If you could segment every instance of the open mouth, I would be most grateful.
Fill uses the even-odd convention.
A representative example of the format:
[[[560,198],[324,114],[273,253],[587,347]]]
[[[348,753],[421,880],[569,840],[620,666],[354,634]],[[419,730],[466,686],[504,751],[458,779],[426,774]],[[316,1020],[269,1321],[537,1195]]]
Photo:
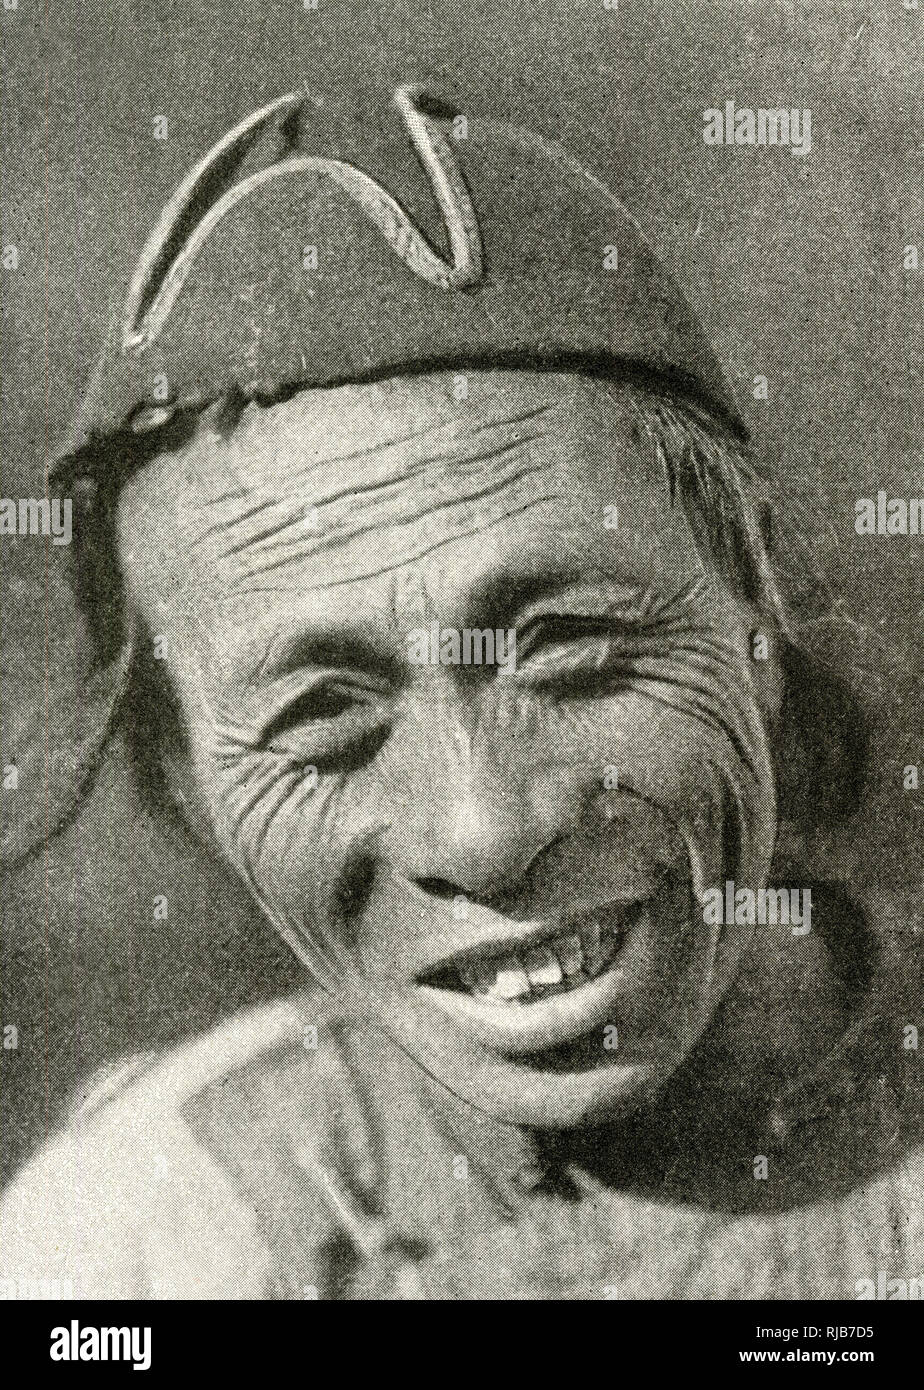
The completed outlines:
[[[462,955],[427,973],[421,980],[424,985],[468,995],[482,1002],[503,1007],[521,1007],[578,990],[607,971],[613,965],[626,937],[643,912],[643,903],[609,904],[564,926],[550,927],[545,934],[537,933],[516,948],[483,949]]]
[[[429,961],[413,980],[419,1002],[445,1016],[450,1025],[497,1055],[538,1070],[585,1072],[602,1068],[629,1074],[651,1050],[651,1039],[638,1025],[645,998],[664,994],[659,978],[684,975],[694,945],[695,916],[688,877],[666,867],[608,901],[577,904],[573,912],[525,922],[493,913],[459,927],[455,943],[449,936],[444,957]]]
[[[626,968],[644,947],[652,927],[653,899],[611,902],[557,922],[511,925],[505,939],[477,945],[441,962],[417,977],[417,988],[427,1001],[477,1040],[502,1055],[517,1056],[539,1053],[576,1040],[615,1020],[627,985]]]

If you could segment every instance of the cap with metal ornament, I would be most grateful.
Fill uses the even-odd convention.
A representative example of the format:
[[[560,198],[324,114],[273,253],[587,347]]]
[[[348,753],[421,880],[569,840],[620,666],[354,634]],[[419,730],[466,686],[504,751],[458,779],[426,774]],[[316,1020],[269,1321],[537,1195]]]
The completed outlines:
[[[686,301],[619,200],[560,146],[522,129],[477,118],[423,84],[399,87],[389,99],[357,98],[328,103],[301,92],[287,94],[247,117],[216,144],[182,181],[147,241],[133,276],[123,317],[97,365],[83,408],[57,454],[63,460],[119,431],[149,429],[178,410],[199,407],[233,389],[249,398],[268,399],[298,387],[327,386],[444,367],[498,366],[636,377],[696,401],[736,434],[746,433],[712,350]]]

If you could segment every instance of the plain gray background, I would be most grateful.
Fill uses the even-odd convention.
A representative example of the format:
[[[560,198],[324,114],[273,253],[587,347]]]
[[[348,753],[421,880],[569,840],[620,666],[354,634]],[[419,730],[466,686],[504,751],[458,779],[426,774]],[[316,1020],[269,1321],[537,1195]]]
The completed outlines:
[[[860,539],[853,529],[857,496],[922,496],[922,271],[903,270],[903,247],[924,242],[924,9],[906,12],[900,0],[621,3],[439,4],[321,0],[312,12],[300,0],[125,3],[79,0],[62,7],[21,0],[17,11],[0,11],[3,45],[2,241],[20,247],[20,269],[2,274],[1,495],[41,495],[44,455],[78,402],[108,316],[120,308],[130,270],[158,211],[190,164],[242,115],[292,87],[360,78],[387,87],[427,74],[443,75],[471,104],[560,138],[622,195],[702,316],[809,549],[827,571],[845,624],[842,658],[875,711],[876,744],[866,813],[840,843],[823,835],[812,851],[830,858],[875,907],[877,892],[921,893],[921,798],[901,790],[904,763],[924,763],[921,746],[921,538]],[[41,859],[3,884],[2,1022],[18,1024],[19,1048],[0,1053],[3,1114],[0,1147],[6,1168],[55,1126],[63,1096],[85,1070],[112,1056],[178,1038],[239,1004],[300,982],[299,970],[241,900],[178,839],[164,835],[139,806],[117,759],[111,760],[83,817]],[[72,667],[73,628],[40,542],[1,540],[4,720]],[[730,98],[740,106],[800,106],[812,110],[812,148],[803,160],[784,149],[710,148],[702,141],[703,111]],[[753,401],[750,382],[758,372],[769,379],[770,401]],[[152,920],[153,897],[168,894],[169,921]],[[169,118],[169,141],[152,139],[156,115]]]

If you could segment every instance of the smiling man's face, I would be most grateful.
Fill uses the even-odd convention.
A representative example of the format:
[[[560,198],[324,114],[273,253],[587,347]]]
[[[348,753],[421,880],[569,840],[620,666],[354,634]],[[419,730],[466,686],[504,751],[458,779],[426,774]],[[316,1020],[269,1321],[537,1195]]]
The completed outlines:
[[[329,988],[368,1014],[447,1088],[501,1119],[552,1128],[608,1119],[644,1102],[687,1055],[716,1009],[747,939],[744,928],[705,926],[697,895],[728,878],[757,887],[765,878],[776,824],[766,729],[779,700],[776,662],[751,662],[751,633],[761,620],[716,577],[617,391],[590,380],[537,373],[471,373],[460,403],[448,374],[301,394],[273,408],[249,407],[228,441],[203,431],[185,451],[153,461],[125,486],[119,508],[119,550],[130,596],[150,633],[166,638],[167,666],[185,722],[190,766],[173,772],[268,916]],[[412,633],[512,628],[516,662],[448,665],[410,660]]]

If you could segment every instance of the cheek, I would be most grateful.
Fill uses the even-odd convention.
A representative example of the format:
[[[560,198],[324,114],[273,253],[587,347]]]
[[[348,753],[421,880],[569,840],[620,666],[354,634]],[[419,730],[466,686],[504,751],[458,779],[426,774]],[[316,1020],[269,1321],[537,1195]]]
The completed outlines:
[[[545,866],[548,876],[581,883],[614,882],[621,873],[629,880],[681,874],[690,891],[689,912],[693,914],[693,956],[706,971],[698,986],[705,1009],[711,1010],[746,943],[746,932],[717,933],[704,930],[699,896],[703,888],[725,883],[727,876],[758,886],[768,866],[775,832],[774,790],[761,712],[755,700],[713,704],[712,711],[725,708],[724,718],[706,717],[706,707],[695,715],[636,692],[558,712],[545,728],[559,752],[546,771],[543,794],[554,798],[568,782],[595,788],[594,807],[610,824],[601,835],[599,813],[588,819],[589,832],[582,842],[578,827]],[[649,974],[646,994],[655,997],[659,983],[671,982],[677,941]],[[698,968],[691,957],[688,966],[695,975]]]
[[[330,886],[340,881],[345,853],[339,831],[345,793],[342,778],[318,777],[314,769],[263,752],[225,757],[203,751],[198,760],[197,782],[204,787],[209,812],[218,845],[278,924],[301,927],[307,917],[329,916]]]
[[[545,712],[533,727],[534,738],[527,742],[517,737],[504,752],[504,760],[525,764],[547,797],[555,797],[558,789],[572,782],[614,803],[621,792],[660,808],[672,822],[685,821],[714,785],[718,766],[741,770],[745,761],[738,755],[736,738],[721,728],[631,692],[593,701],[570,701]]]

